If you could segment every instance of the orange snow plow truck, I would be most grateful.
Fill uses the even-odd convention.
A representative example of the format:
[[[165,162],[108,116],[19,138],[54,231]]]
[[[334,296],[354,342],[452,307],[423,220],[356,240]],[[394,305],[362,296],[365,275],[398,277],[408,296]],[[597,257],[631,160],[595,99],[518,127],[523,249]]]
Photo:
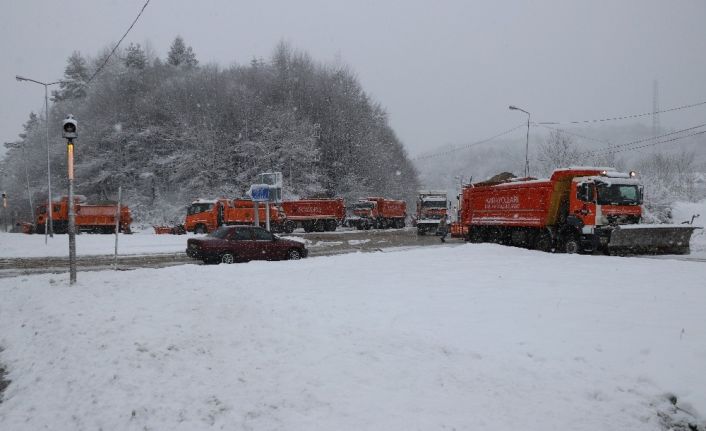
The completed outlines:
[[[101,233],[115,233],[117,204],[113,203],[103,204],[88,204],[85,197],[79,195],[74,198],[75,222],[77,231]],[[68,215],[69,199],[65,195],[60,200],[52,202],[52,225],[55,233],[68,233]],[[48,217],[47,204],[42,204],[37,209],[35,233],[44,233]],[[132,220],[129,208],[121,204],[120,210],[119,231],[125,233],[131,233],[130,227]]]
[[[287,221],[285,222],[284,231],[290,234],[296,227],[302,227],[306,232],[319,231],[335,231],[338,225],[342,223],[346,215],[346,211],[344,200],[340,198],[334,199],[308,199],[285,201],[281,204],[286,216]]]
[[[360,199],[353,207],[353,216],[348,219],[351,226],[355,226],[359,230],[369,230],[371,227],[376,229],[399,228],[404,228],[406,215],[406,203],[401,200],[393,200],[380,197],[369,197],[364,199]]]
[[[188,206],[184,227],[187,232],[208,233],[223,225],[254,224],[254,205],[251,199],[232,199],[220,198],[214,200],[198,199]],[[285,216],[274,204],[270,203],[270,230],[275,231],[282,231],[286,220]],[[266,226],[266,211],[264,204],[260,204],[258,214],[260,226]]]
[[[558,250],[570,253],[588,253],[599,250],[607,254],[646,253],[688,254],[691,235],[696,228],[689,225],[658,225],[641,224],[643,187],[634,175],[617,172],[611,168],[576,167],[555,170],[550,179],[516,178],[502,174],[482,183],[464,185],[460,199],[460,226],[470,242],[493,242],[548,251]]]

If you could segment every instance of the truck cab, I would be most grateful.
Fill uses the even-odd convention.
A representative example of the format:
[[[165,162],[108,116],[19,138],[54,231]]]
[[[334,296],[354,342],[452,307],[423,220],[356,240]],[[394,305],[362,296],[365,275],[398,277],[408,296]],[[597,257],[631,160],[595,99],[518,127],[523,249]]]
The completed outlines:
[[[224,215],[225,209],[229,204],[227,199],[208,200],[206,199],[197,199],[187,207],[187,214],[185,220],[184,227],[186,231],[201,234],[211,232],[215,230],[224,223]]]
[[[447,193],[442,191],[419,191],[418,193],[415,220],[418,235],[424,235],[428,232],[435,233],[438,228],[440,219],[444,216],[448,214],[448,202]]]
[[[619,226],[639,224],[642,217],[643,187],[638,180],[634,178],[634,173],[627,174],[614,171],[603,171],[600,175],[577,177],[572,180],[569,203],[566,215],[567,224],[575,226],[579,230],[583,249],[596,249],[603,248],[609,243],[612,232]]]

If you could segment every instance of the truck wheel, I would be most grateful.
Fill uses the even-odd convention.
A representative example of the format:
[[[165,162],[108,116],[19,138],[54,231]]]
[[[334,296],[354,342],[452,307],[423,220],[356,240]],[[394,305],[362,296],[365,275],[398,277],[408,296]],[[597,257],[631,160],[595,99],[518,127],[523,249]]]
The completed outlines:
[[[203,234],[207,233],[207,230],[204,225],[203,225],[200,224],[195,227],[194,232],[196,234]]]
[[[575,238],[572,237],[567,239],[564,244],[564,251],[568,254],[572,254],[579,253],[580,249],[579,241]]]
[[[550,235],[544,233],[539,235],[534,245],[534,248],[539,251],[548,252],[552,251],[552,243]]]
[[[337,227],[338,224],[336,220],[327,220],[325,225],[326,227],[325,231],[335,231]]]
[[[417,234],[420,236],[425,236],[426,232],[427,231],[423,228],[418,226],[417,230]]]
[[[232,253],[228,252],[221,254],[221,263],[226,264],[233,264],[235,261],[235,257]]]
[[[293,232],[295,229],[296,225],[293,221],[289,220],[287,221],[286,221],[283,228],[284,232],[289,234]]]

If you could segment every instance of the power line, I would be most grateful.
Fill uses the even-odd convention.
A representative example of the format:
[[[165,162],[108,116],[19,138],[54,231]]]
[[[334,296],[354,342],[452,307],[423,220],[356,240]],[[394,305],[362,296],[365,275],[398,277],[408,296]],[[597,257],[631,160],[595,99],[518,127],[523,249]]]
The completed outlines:
[[[115,52],[121,43],[139,19],[142,14],[147,6],[151,0],[147,0],[143,6],[138,14],[135,19],[124,34],[117,43],[101,65],[87,81],[85,85],[88,85],[95,77],[105,66],[108,62],[111,57]]]
[[[600,143],[605,144],[611,144],[611,141],[601,139],[588,137],[577,133],[566,131],[568,130],[557,128],[551,127],[541,123],[533,123],[536,125],[548,129],[556,131],[577,137],[582,139]]]
[[[551,125],[574,124],[579,124],[594,123],[611,121],[622,120],[647,116],[663,113],[676,111],[706,105],[706,101],[695,103],[696,104],[685,105],[673,108],[657,111],[645,113],[629,115],[617,117],[598,119],[563,122],[541,122],[536,124],[543,125]]]
[[[706,123],[699,125],[664,134],[663,135],[644,138],[629,142],[595,150],[587,151],[582,153],[583,156],[591,156],[599,154],[607,153],[625,151],[623,150],[614,150],[617,148],[621,148],[648,141],[650,141],[682,133],[700,128],[706,126]],[[635,149],[644,147],[643,146],[638,147],[633,148]],[[673,140],[663,141],[664,142],[670,142]]]
[[[612,153],[616,153],[624,151],[630,151],[647,147],[654,146],[659,144],[671,142],[699,135],[706,133],[706,130],[682,136],[673,138],[668,140],[654,142],[652,143],[630,148],[624,148],[616,151],[612,151]],[[605,152],[598,153],[598,155],[603,154],[611,153],[611,151],[603,151]]]
[[[423,160],[437,157],[450,154],[459,151],[478,145],[483,144],[510,133],[521,128],[527,127],[525,123],[519,125],[505,131],[497,134],[488,138],[475,142],[459,147],[454,148],[437,153],[424,155],[416,157],[411,159],[413,161]]]

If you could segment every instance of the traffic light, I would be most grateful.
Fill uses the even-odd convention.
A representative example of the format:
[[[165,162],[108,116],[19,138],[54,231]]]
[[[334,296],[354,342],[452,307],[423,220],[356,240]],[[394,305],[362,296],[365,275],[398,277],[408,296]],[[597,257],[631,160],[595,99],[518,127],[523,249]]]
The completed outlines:
[[[72,139],[77,138],[77,121],[73,117],[73,115],[68,115],[64,120],[62,129],[63,133],[62,136],[66,139]]]

